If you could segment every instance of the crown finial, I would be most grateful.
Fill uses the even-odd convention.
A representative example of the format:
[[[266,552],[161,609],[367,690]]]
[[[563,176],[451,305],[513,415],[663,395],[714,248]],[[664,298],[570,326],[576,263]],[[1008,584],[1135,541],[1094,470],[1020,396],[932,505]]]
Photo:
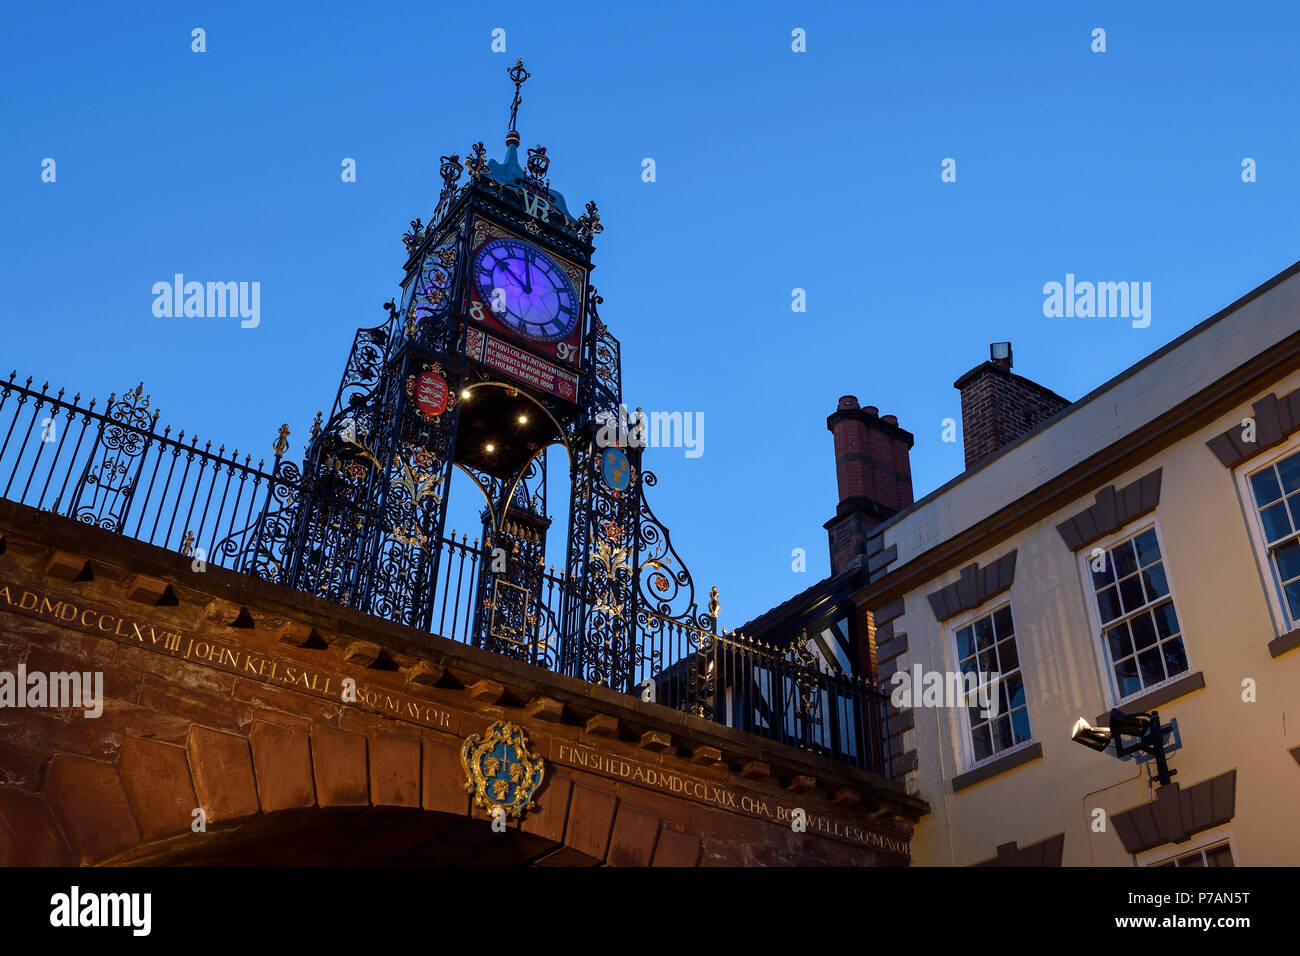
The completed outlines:
[[[522,58],[518,58],[515,65],[508,69],[508,74],[515,85],[515,91],[511,106],[509,124],[506,139],[506,146],[519,146],[520,138],[516,128],[518,107],[521,103],[521,85],[532,75],[525,69]]]

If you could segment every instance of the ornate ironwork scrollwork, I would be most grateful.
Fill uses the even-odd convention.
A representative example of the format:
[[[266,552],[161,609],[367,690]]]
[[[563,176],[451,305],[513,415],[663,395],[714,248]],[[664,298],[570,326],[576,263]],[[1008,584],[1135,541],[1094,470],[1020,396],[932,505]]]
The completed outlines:
[[[93,451],[74,496],[71,516],[79,521],[112,531],[120,531],[135,489],[135,474],[149,445],[159,412],[150,408],[150,396],[144,393],[142,381],[133,389],[128,389],[120,399],[111,393],[107,405],[107,418],[100,432],[97,447]]]
[[[662,619],[678,621],[687,626],[705,631],[715,631],[717,621],[712,614],[699,611],[692,577],[673,545],[668,529],[655,515],[643,493],[641,497],[637,526],[640,558],[637,577],[638,596]],[[655,473],[647,471],[641,476],[646,489],[657,485]]]
[[[797,717],[811,726],[819,726],[822,721],[821,708],[823,692],[821,682],[815,678],[820,672],[820,658],[811,645],[807,631],[803,630],[791,646],[790,657],[798,668],[795,672],[795,681],[797,696],[795,711]]]

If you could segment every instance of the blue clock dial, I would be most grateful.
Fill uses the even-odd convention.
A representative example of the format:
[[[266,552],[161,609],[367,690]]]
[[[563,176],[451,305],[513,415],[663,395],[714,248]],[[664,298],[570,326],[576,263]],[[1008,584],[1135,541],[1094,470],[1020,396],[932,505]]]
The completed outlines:
[[[513,239],[498,239],[485,244],[479,251],[474,262],[474,279],[477,292],[484,305],[504,326],[533,341],[552,342],[564,339],[572,333],[579,319],[578,298],[573,282],[557,262],[542,250],[528,243]]]

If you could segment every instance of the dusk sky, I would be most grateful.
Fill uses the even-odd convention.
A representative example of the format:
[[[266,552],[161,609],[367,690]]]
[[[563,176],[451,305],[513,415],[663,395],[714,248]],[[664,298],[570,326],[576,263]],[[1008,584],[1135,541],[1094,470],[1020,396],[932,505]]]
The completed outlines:
[[[660,481],[649,497],[706,600],[710,584],[721,590],[723,627],[735,627],[828,573],[825,523],[837,503],[832,442],[824,419],[850,393],[916,434],[911,460],[918,499],[962,471],[962,444],[942,441],[944,418],[961,419],[954,379],[988,357],[989,342],[1011,340],[1017,372],[1075,400],[1300,259],[1300,133],[1297,128],[1296,5],[1057,3],[799,4],[758,0],[741,4],[146,4],[14,5],[0,41],[6,92],[0,111],[5,371],[101,398],[143,382],[164,423],[267,458],[279,424],[288,422],[298,458],[316,410],[329,410],[355,329],[380,324],[400,282],[408,220],[434,212],[440,154],[466,154],[478,139],[500,160],[512,88],[505,71],[521,56],[530,72],[518,121],[524,147],[546,145],[552,182],[575,212],[596,199],[605,228],[594,254],[602,317],[622,343],[624,395],[630,407],[704,415],[703,456],[652,448],[645,459]],[[179,273],[195,281],[260,282],[260,320],[155,317],[151,288]],[[1074,281],[1150,283],[1150,325],[1139,329],[1127,318],[1045,316],[1045,283]],[[807,572],[792,572],[793,549],[807,550]],[[205,30],[206,52],[192,51],[194,28]],[[356,183],[340,176],[346,158],[356,160]],[[793,290],[805,290],[806,312],[792,311]],[[942,181],[944,159],[955,160],[956,182]],[[505,53],[491,50],[495,28],[505,30]],[[806,52],[792,50],[794,29],[805,31]],[[44,159],[54,159],[55,181],[42,181]],[[643,181],[643,160],[654,159],[655,181]]]

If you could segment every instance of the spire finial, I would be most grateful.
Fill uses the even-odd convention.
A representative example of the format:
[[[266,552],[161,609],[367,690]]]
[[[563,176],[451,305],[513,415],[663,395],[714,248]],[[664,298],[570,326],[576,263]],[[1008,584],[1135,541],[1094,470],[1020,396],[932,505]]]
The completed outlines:
[[[507,71],[515,87],[515,91],[511,106],[509,124],[506,139],[506,146],[519,146],[520,138],[516,128],[518,107],[521,103],[521,85],[532,75],[525,69],[522,58],[518,58],[516,64]]]

